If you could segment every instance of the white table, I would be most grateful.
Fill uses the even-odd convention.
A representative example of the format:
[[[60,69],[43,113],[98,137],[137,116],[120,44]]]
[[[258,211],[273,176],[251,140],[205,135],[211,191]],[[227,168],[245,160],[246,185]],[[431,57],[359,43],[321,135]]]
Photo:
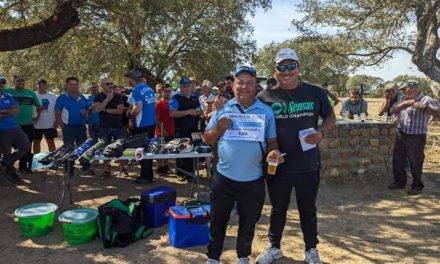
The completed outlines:
[[[148,153],[145,152],[143,159],[149,159],[153,160],[162,159],[173,159],[190,158],[194,158],[195,174],[181,169],[176,169],[181,172],[193,178],[193,183],[192,187],[191,194],[194,194],[194,182],[196,185],[196,189],[195,191],[198,195],[200,192],[200,158],[206,158],[206,169],[208,178],[211,178],[211,170],[212,152],[208,153],[198,153],[194,151],[183,153],[156,154]],[[110,157],[106,157],[102,155],[98,156],[94,156],[93,160],[133,160],[137,159],[133,156],[123,156],[115,158]],[[127,149],[124,151],[136,151],[133,149]]]

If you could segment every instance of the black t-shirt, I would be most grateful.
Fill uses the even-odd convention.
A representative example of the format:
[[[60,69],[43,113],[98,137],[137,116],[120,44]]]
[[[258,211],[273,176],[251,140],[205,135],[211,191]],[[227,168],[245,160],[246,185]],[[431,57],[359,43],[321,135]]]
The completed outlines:
[[[271,107],[274,113],[276,122],[277,138],[279,143],[280,151],[286,154],[284,163],[278,166],[278,170],[283,173],[302,173],[320,170],[320,159],[318,147],[309,150],[304,152],[301,147],[298,131],[312,127],[316,129],[318,128],[319,115],[324,119],[334,111],[330,105],[325,91],[317,86],[301,81],[297,88],[290,90],[285,90],[278,87],[263,91],[257,95],[259,99]]]
[[[127,116],[127,111],[124,111],[122,115],[122,122],[124,126],[127,126],[129,124],[129,120]],[[123,106],[126,108],[130,107],[129,106],[128,100],[128,96],[124,95],[122,95],[123,102]]]
[[[100,122],[100,127],[107,128],[116,127],[114,128],[119,128],[123,126],[122,119],[122,115],[120,114],[110,114],[104,111],[100,111],[102,112],[99,112]],[[123,100],[121,96],[122,95],[114,94],[114,96],[107,104],[105,108],[108,109],[116,109],[118,105],[123,105]],[[100,103],[104,101],[106,97],[105,93],[102,92],[97,95],[96,96],[94,100],[95,103]]]

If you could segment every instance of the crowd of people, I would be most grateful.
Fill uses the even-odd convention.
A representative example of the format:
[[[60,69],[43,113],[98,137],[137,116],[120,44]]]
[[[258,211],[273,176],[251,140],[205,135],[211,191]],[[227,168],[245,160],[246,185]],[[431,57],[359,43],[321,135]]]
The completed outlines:
[[[21,181],[13,165],[19,160],[18,173],[30,173],[32,160],[31,142],[34,154],[41,150],[40,144],[44,135],[50,151],[55,149],[54,140],[57,136],[57,128],[61,128],[63,144],[79,144],[87,138],[87,123],[89,137],[108,143],[131,134],[145,133],[169,139],[176,137],[191,138],[192,133],[202,131],[206,143],[212,145],[217,159],[214,176],[211,187],[210,242],[208,248],[208,264],[219,263],[231,211],[236,206],[239,218],[237,242],[237,263],[249,263],[255,226],[261,215],[267,189],[272,208],[268,233],[268,247],[255,259],[258,264],[268,264],[283,256],[281,243],[291,196],[294,189],[305,247],[305,263],[321,264],[317,249],[318,239],[316,201],[320,179],[320,155],[318,147],[303,149],[301,140],[312,146],[319,144],[325,134],[333,134],[336,118],[333,107],[341,101],[327,90],[327,84],[320,86],[313,85],[300,79],[300,60],[294,49],[282,48],[275,56],[272,69],[275,77],[266,81],[267,88],[262,92],[258,85],[256,69],[250,66],[241,66],[216,87],[208,80],[203,81],[200,86],[195,78],[181,77],[179,91],[174,91],[169,84],[158,84],[153,91],[139,71],[131,71],[127,77],[132,90],[115,85],[110,77],[106,77],[88,87],[90,95],[86,97],[80,91],[78,78],[70,77],[65,80],[66,91],[59,96],[47,91],[47,81],[38,80],[36,92],[25,88],[25,80],[19,76],[14,77],[14,88],[5,88],[6,78],[0,75],[0,147],[3,154],[2,165],[9,179],[15,183]],[[379,115],[394,115],[397,132],[393,155],[394,182],[389,185],[389,189],[405,188],[407,178],[404,167],[409,164],[413,180],[409,194],[419,194],[424,186],[421,179],[428,121],[431,116],[440,117],[440,107],[437,101],[421,93],[419,83],[409,80],[399,89],[393,87],[385,91],[385,101]],[[237,125],[231,117],[249,118],[246,124],[255,125],[252,120],[258,119],[258,139],[232,139],[225,134]],[[347,113],[347,119],[363,113],[368,116],[368,104],[356,90],[350,90],[348,98],[343,100],[341,114]],[[152,160],[140,160],[140,176],[134,181],[139,184],[152,184],[154,174]],[[193,161],[179,158],[176,162],[178,178],[183,181],[188,180],[185,171],[194,172]],[[276,175],[265,175],[264,165],[269,161],[277,161]],[[169,172],[168,162],[157,161],[157,173],[161,175]],[[82,162],[83,173],[91,173],[90,162]],[[310,129],[314,131],[303,138],[299,137],[302,131]],[[317,126],[320,119],[323,125]]]

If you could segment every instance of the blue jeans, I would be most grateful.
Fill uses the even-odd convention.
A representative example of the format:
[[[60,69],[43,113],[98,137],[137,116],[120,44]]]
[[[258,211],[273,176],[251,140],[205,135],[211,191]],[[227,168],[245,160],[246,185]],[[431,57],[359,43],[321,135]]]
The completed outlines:
[[[82,144],[87,138],[86,128],[85,125],[65,125],[62,132],[63,138],[63,142],[66,146],[68,144],[78,146]],[[81,163],[81,164],[83,171],[90,169],[90,163]],[[72,161],[69,167],[69,173],[73,173],[73,163]]]
[[[116,140],[119,139],[124,138],[124,131],[122,127],[120,128],[115,128],[109,127],[111,128],[100,128],[99,134],[100,132],[100,139],[104,141],[106,145],[111,143],[111,142]]]

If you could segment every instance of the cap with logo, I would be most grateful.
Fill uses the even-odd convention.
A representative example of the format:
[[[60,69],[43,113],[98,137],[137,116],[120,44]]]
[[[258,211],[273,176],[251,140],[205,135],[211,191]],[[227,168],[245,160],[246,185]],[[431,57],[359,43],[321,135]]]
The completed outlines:
[[[245,72],[249,73],[253,76],[256,77],[256,69],[251,66],[241,66],[237,67],[237,68],[234,73],[234,77],[236,77],[241,74]]]
[[[182,86],[186,86],[191,84],[191,82],[189,78],[185,76],[183,76],[180,81],[180,85]]]
[[[299,58],[294,50],[289,48],[281,48],[276,54],[275,59],[275,63],[279,63],[284,60],[291,59],[289,60],[299,61]]]

